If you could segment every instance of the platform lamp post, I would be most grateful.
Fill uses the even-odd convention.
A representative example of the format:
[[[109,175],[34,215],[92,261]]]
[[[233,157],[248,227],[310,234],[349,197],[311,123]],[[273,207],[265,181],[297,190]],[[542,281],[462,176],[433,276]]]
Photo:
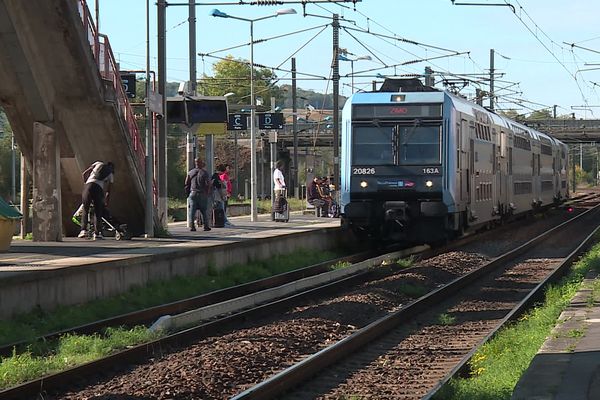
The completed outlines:
[[[211,17],[228,18],[244,21],[250,23],[250,92],[250,130],[251,152],[251,177],[250,181],[251,187],[251,221],[254,222],[258,220],[257,209],[257,186],[256,188],[257,175],[256,155],[255,116],[254,79],[254,69],[253,48],[254,44],[253,35],[253,28],[254,22],[276,17],[280,15],[297,14],[293,8],[279,10],[274,14],[252,19],[233,16],[223,12],[217,9],[213,9],[210,13]]]
[[[353,94],[355,92],[354,81],[354,63],[355,61],[366,60],[372,60],[371,56],[367,55],[363,55],[352,58],[350,58],[342,54],[339,54],[337,58],[341,61],[349,61],[351,64],[351,89]]]
[[[237,131],[234,131],[234,170],[236,182],[237,182],[237,160],[238,156],[237,143]],[[233,92],[228,92],[223,95],[226,101],[227,104],[228,102],[228,98],[235,95],[235,93]],[[229,108],[227,105],[227,109],[229,110]]]

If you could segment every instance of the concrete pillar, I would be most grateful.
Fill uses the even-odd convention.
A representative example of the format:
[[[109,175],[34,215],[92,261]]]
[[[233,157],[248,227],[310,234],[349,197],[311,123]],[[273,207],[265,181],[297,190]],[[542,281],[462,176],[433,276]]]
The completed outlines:
[[[58,141],[57,133],[49,127],[38,122],[33,123],[33,169],[32,173],[33,179],[33,198],[32,211],[33,221],[32,232],[34,241],[62,241],[61,181],[60,176],[60,147]]]
[[[23,216],[21,223],[21,238],[25,239],[28,232],[29,225],[29,175],[27,171],[27,165],[25,157],[21,154],[21,191],[21,212]]]

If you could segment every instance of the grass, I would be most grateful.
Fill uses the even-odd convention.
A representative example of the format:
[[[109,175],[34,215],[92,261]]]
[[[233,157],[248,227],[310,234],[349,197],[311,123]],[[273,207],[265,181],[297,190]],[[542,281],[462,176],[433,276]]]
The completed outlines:
[[[136,344],[150,341],[158,337],[158,334],[150,332],[144,327],[137,327],[131,330],[117,329],[108,329],[104,335],[81,336],[77,335],[66,335],[61,337],[54,351],[46,356],[37,356],[33,351],[28,351],[21,354],[13,353],[13,357],[3,358],[0,367],[0,388],[6,388],[42,376],[56,372],[106,356],[114,352]]]
[[[30,233],[27,233],[24,238],[20,238],[22,237],[19,235],[14,235],[12,238],[12,240],[27,240],[32,241],[33,239],[33,235],[30,231]]]
[[[415,261],[415,260],[414,256],[411,256],[407,258],[398,259],[396,262],[396,263],[399,267],[406,268],[412,267]]]
[[[290,211],[300,211],[306,208],[306,200],[291,197],[287,198],[288,206]],[[272,208],[272,204],[271,200],[259,200],[257,208],[258,208],[259,212],[266,213],[270,213]]]
[[[510,399],[515,386],[535,355],[556,324],[561,312],[566,308],[577,291],[581,286],[585,274],[590,270],[600,271],[600,244],[596,244],[572,269],[568,276],[562,279],[559,284],[550,286],[546,291],[544,301],[522,317],[519,321],[501,330],[496,337],[481,347],[479,351],[474,355],[469,363],[470,377],[465,379],[461,378],[451,380],[436,396],[436,400],[446,399],[459,400],[506,400]],[[574,330],[571,334],[575,337],[580,336],[581,332]]]
[[[352,265],[350,262],[346,261],[338,261],[337,263],[331,266],[330,265],[330,270],[334,270],[343,269],[348,267]]]
[[[573,330],[569,330],[566,334],[566,337],[571,338],[579,338],[584,337],[585,333],[585,330],[581,329],[571,329]]]
[[[47,313],[40,310],[18,316],[9,321],[0,321],[0,343],[6,344],[24,340],[29,341],[44,334],[129,312],[194,296],[219,289],[236,285],[267,277],[338,257],[334,252],[301,250],[288,255],[277,256],[264,261],[257,261],[246,264],[235,264],[221,271],[209,267],[206,275],[191,277],[177,277],[169,281],[153,283],[145,287],[136,287],[126,293],[112,298],[95,301],[79,306],[61,307],[54,311]],[[23,353],[14,352],[12,357],[2,358],[0,365],[0,388],[2,388],[101,357],[123,348],[149,341],[159,336],[148,333],[145,327],[138,326],[131,329],[111,328],[102,334],[90,335],[65,335],[55,342],[32,342]]]
[[[443,313],[438,316],[438,324],[446,326],[455,324],[456,321],[456,317],[448,314],[447,313]]]
[[[411,298],[418,298],[424,295],[429,292],[429,289],[422,285],[404,283],[399,286],[397,291],[401,294]]]
[[[313,252],[306,250],[300,250],[291,254],[278,256],[262,261],[256,261],[245,264],[234,264],[221,271],[209,267],[206,275],[196,276],[176,277],[168,281],[152,283],[144,287],[135,287],[127,292],[117,296],[91,302],[78,306],[68,306],[60,307],[51,312],[45,312],[39,309],[25,314],[18,315],[9,320],[0,321],[0,345],[23,340],[30,340],[48,333],[149,307],[174,301],[278,274],[337,257],[336,253],[327,251]]]
[[[169,222],[181,221],[186,219],[187,204],[185,199],[169,198],[168,201],[168,207],[169,213],[168,218]],[[302,200],[294,198],[289,198],[287,199],[290,211],[300,211],[306,209],[306,200]],[[260,214],[271,214],[272,206],[271,200],[259,200],[257,203],[257,212]],[[242,201],[238,201],[231,198],[228,203],[229,206],[236,205],[244,205],[242,204],[250,205],[250,200]]]

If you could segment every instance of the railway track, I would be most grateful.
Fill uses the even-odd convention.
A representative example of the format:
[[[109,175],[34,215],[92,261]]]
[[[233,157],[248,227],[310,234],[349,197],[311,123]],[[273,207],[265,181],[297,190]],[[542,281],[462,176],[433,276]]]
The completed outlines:
[[[327,261],[303,268],[263,279],[208,293],[162,305],[156,306],[82,325],[49,333],[33,341],[49,342],[67,334],[94,334],[99,333],[109,327],[121,326],[130,327],[137,325],[147,325],[157,320],[161,316],[181,313],[263,290],[279,286],[296,280],[326,272],[334,265],[342,263],[354,263],[384,254],[386,250],[366,251],[356,254]],[[406,255],[419,255],[423,257],[429,257],[471,243],[476,239],[472,234],[453,242],[446,246],[434,249],[426,249],[422,247],[406,248]],[[10,356],[14,350],[24,349],[33,342],[29,340],[0,345],[0,356]],[[598,198],[597,194],[592,193],[578,196],[571,201],[580,205],[591,204]],[[398,246],[387,248],[387,251],[401,250]],[[497,235],[497,231],[484,233],[483,238],[487,235]],[[503,227],[506,229],[518,229],[518,225],[514,226]]]
[[[373,323],[334,345],[329,347],[236,396],[232,399],[261,399],[281,397],[286,399],[373,398],[414,399],[432,398],[442,385],[461,370],[478,348],[508,322],[517,318],[541,297],[546,285],[562,277],[574,259],[591,243],[598,228],[597,218],[600,214],[600,208],[597,204],[591,210],[501,256],[396,312]],[[447,316],[446,321],[441,321],[439,316]]]
[[[320,274],[330,270],[335,265],[345,263],[355,263],[378,256],[382,252],[370,251],[364,251],[356,254],[338,258],[259,280],[223,289],[170,303],[144,309],[129,313],[50,333],[35,339],[34,341],[48,342],[57,339],[61,336],[69,334],[95,334],[100,333],[107,328],[116,326],[131,327],[138,325],[149,325],[162,316],[178,314],[191,310],[225,301],[278,286],[304,278]],[[9,356],[16,350],[26,349],[33,341],[21,341],[0,346],[0,356]],[[410,254],[425,251],[423,247],[407,250]]]
[[[53,387],[66,385],[85,375],[93,375],[104,369],[110,369],[115,364],[122,364],[128,362],[137,362],[141,359],[149,357],[163,357],[163,351],[172,346],[180,346],[206,339],[213,335],[221,335],[217,332],[225,332],[229,329],[242,331],[247,328],[239,328],[244,322],[251,321],[265,314],[281,312],[289,308],[289,304],[295,304],[299,301],[306,301],[336,290],[332,285],[312,290],[302,294],[293,296],[292,300],[276,302],[208,323],[150,344],[129,350],[65,373],[58,374],[11,389],[0,393],[0,398],[25,398],[39,392],[41,385],[49,390]],[[325,342],[339,340],[357,330],[357,326],[350,324],[345,327],[336,326],[332,327],[325,327],[317,323],[313,332],[322,329],[325,334]],[[361,276],[354,276],[335,285],[346,286],[358,284],[365,277]],[[242,389],[250,383],[260,381],[260,373],[256,373],[246,383],[240,382],[238,386]],[[318,349],[323,347],[322,337],[314,339],[312,347]],[[298,358],[310,351],[306,348],[302,350],[298,349]],[[430,252],[429,256],[442,253],[450,248]],[[463,245],[478,239],[474,238],[467,238],[462,241]],[[431,291],[437,285],[442,284],[440,279],[432,283]],[[69,397],[56,397],[59,398],[83,398],[79,393]],[[277,369],[265,372],[265,377],[270,375]],[[292,323],[291,329],[295,328],[300,329],[297,323]],[[403,298],[401,302],[408,303],[411,299]],[[367,322],[358,320],[356,324],[367,324]],[[404,270],[402,274],[411,274],[410,270]],[[216,345],[217,350],[222,343],[217,340]],[[225,347],[215,351],[227,352]],[[55,398],[50,395],[45,395],[46,399]],[[219,398],[207,394],[206,398]],[[493,232],[488,236],[495,236],[498,232]],[[482,260],[473,260],[474,265]],[[155,382],[158,388],[164,385]],[[234,378],[229,386],[235,385]],[[224,335],[223,340],[229,340]]]

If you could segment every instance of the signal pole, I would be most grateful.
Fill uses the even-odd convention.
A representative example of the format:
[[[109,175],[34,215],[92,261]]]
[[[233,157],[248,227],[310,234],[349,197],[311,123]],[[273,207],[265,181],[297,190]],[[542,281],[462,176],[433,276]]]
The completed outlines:
[[[291,181],[294,192],[293,194],[299,199],[301,198],[301,194],[299,178],[298,155],[298,147],[297,104],[296,70],[296,59],[294,56],[291,60],[292,64],[292,118],[293,140],[293,165],[291,169],[292,180]]]
[[[490,49],[490,94],[489,109],[494,112],[494,71],[495,73],[494,66],[494,49]]]
[[[167,182],[166,165],[167,161],[166,152],[167,137],[166,94],[166,15],[167,0],[157,0],[157,27],[158,37],[157,41],[158,73],[158,86],[159,94],[162,95],[162,108],[165,112],[165,116],[158,123],[157,160],[157,168],[158,202],[157,206],[158,210],[158,217],[163,228],[167,227]]]
[[[339,72],[339,61],[338,57],[339,53],[339,15],[334,13],[333,18],[333,96],[333,156],[334,160],[333,183],[337,194],[339,193],[340,185],[340,179],[339,150],[340,146],[339,139],[339,81],[340,77]]]

